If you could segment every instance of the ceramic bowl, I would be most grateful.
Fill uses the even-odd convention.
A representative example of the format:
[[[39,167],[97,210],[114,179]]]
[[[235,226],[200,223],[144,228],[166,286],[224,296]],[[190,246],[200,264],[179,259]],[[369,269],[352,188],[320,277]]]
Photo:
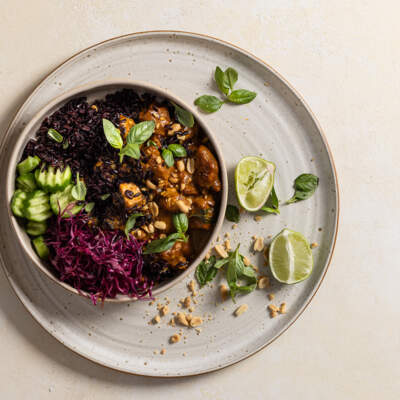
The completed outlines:
[[[210,246],[210,242],[214,242],[223,223],[226,206],[228,189],[227,178],[227,173],[221,150],[212,133],[196,110],[190,105],[186,103],[167,90],[160,88],[148,83],[123,79],[110,80],[93,82],[73,89],[52,100],[34,116],[22,131],[14,148],[8,166],[6,194],[9,204],[15,189],[16,166],[20,159],[27,142],[34,137],[43,120],[73,98],[82,97],[87,97],[89,102],[104,98],[106,94],[111,93],[124,88],[133,89],[141,93],[152,93],[158,97],[172,101],[191,112],[203,131],[207,136],[219,163],[222,188],[217,218],[213,230],[206,236],[201,238],[201,249],[198,249],[197,255],[188,268],[174,278],[159,285],[153,289],[153,295],[157,296],[173,286],[194,270],[204,257]],[[37,268],[49,278],[70,292],[79,295],[88,295],[84,292],[80,293],[70,285],[59,280],[56,276],[52,267],[38,257],[32,247],[30,238],[18,222],[9,209],[9,213],[15,233],[24,251],[32,262],[33,266]],[[118,295],[115,299],[106,298],[105,302],[126,302],[136,300],[126,295]]]

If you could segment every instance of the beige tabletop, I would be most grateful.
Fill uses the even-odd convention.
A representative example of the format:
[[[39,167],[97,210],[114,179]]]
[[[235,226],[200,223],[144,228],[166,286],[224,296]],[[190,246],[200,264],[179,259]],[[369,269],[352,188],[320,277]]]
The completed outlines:
[[[186,379],[162,380],[130,376],[108,370],[81,358],[65,348],[38,326],[16,298],[1,271],[0,276],[0,334],[1,340],[0,399],[142,399],[308,399],[398,399],[400,392],[400,265],[398,253],[400,241],[400,29],[398,0],[344,0],[252,0],[196,0],[144,1],[122,0],[31,0],[10,1],[2,0],[0,7],[0,130],[5,130],[17,108],[39,81],[61,62],[83,48],[111,37],[137,31],[160,29],[173,29],[204,33],[235,43],[265,60],[287,78],[304,97],[315,113],[327,135],[336,162],[341,196],[341,219],[335,254],[326,278],[311,305],[294,325],[271,346],[245,361],[216,373]]]

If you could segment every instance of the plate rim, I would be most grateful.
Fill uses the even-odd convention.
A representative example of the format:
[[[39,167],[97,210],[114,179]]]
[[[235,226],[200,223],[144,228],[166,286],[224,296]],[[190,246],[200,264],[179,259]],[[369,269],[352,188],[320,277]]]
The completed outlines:
[[[134,37],[158,34],[180,35],[213,41],[235,49],[243,54],[259,63],[265,67],[286,85],[289,90],[296,96],[311,118],[325,146],[334,177],[335,191],[335,214],[336,214],[333,239],[326,264],[323,273],[309,298],[294,318],[279,332],[267,342],[253,352],[242,356],[236,360],[221,366],[217,366],[207,370],[195,373],[182,375],[162,375],[146,374],[124,370],[124,369],[108,365],[99,360],[90,357],[82,353],[77,349],[70,346],[54,335],[44,326],[39,321],[30,310],[28,306],[18,293],[18,285],[15,284],[6,267],[1,250],[0,252],[0,264],[7,280],[12,290],[20,302],[35,322],[54,339],[77,355],[93,363],[117,372],[121,372],[129,375],[163,379],[180,378],[199,376],[223,369],[247,359],[265,349],[276,340],[292,326],[304,312],[314,298],[321,286],[330,267],[336,244],[339,227],[340,203],[339,185],[338,181],[337,172],[331,149],[328,142],[324,131],[315,115],[301,94],[274,68],[270,66],[267,62],[245,49],[228,41],[206,34],[180,30],[146,30],[120,35],[95,43],[75,53],[63,61],[47,73],[43,77],[16,110],[7,127],[4,132],[0,141],[0,151],[4,146],[5,140],[8,136],[11,127],[21,110],[35,94],[44,82],[52,75],[74,58],[92,49],[103,45],[110,42],[130,37]]]

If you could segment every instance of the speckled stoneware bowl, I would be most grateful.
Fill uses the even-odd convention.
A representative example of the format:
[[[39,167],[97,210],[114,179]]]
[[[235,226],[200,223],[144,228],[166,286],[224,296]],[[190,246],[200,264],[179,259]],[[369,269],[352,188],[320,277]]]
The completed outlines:
[[[155,286],[152,292],[156,297],[179,282],[197,267],[199,263],[204,257],[210,246],[211,242],[215,240],[223,223],[227,200],[227,172],[221,151],[213,135],[196,110],[168,91],[144,82],[133,81],[128,79],[113,79],[93,82],[73,89],[52,100],[33,117],[23,130],[12,152],[8,167],[6,190],[6,194],[9,204],[15,189],[16,166],[20,159],[27,142],[34,137],[43,120],[62,106],[71,99],[84,96],[88,98],[89,103],[95,100],[104,98],[108,94],[124,88],[134,89],[140,93],[145,92],[155,94],[158,98],[171,100],[177,104],[190,111],[208,138],[219,163],[222,188],[216,222],[211,232],[196,237],[195,249],[196,257],[190,264],[188,268],[172,279]],[[9,210],[9,214],[15,232],[23,249],[38,269],[54,281],[72,293],[89,297],[84,291],[79,292],[70,285],[59,280],[56,276],[52,267],[38,257],[32,247],[30,238]],[[117,295],[116,299],[106,298],[105,302],[127,302],[137,300],[127,295]]]

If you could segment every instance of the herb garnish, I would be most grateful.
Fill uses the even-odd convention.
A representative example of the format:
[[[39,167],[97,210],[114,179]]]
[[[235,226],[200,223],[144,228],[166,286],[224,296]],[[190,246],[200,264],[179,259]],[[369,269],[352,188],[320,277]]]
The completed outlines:
[[[241,293],[250,293],[256,288],[257,280],[255,272],[251,267],[244,264],[243,257],[239,252],[239,244],[235,250],[235,251],[230,252],[228,257],[216,261],[215,257],[211,257],[208,261],[204,260],[196,269],[196,277],[200,285],[202,286],[213,279],[216,275],[218,270],[225,265],[227,265],[226,273],[226,277],[230,291],[231,296],[234,301],[236,294]],[[244,285],[239,284],[240,281],[245,281]]]
[[[280,214],[279,205],[279,201],[274,187],[273,187],[269,197],[264,205],[261,209],[262,210],[269,213]]]
[[[238,223],[240,219],[240,213],[238,207],[228,204],[226,209],[225,216],[226,219],[232,222]]]
[[[186,157],[187,153],[185,148],[182,145],[178,144],[170,144],[167,148],[163,149],[162,153],[162,157],[168,167],[172,167],[174,163],[174,156],[177,157]]]
[[[87,190],[84,181],[82,181],[80,180],[79,171],[76,176],[76,183],[73,187],[71,191],[71,194],[74,199],[78,201],[84,201],[86,196]]]
[[[86,204],[84,208],[84,210],[88,213],[90,213],[93,209],[95,205],[95,203],[94,202],[90,202]]]
[[[140,148],[139,146],[149,139],[153,134],[155,127],[155,121],[144,121],[134,125],[130,130],[127,136],[127,143],[124,147],[122,137],[119,129],[115,127],[113,123],[107,119],[103,119],[103,128],[105,136],[110,145],[115,148],[120,150],[120,162],[122,162],[125,155],[135,159],[140,159]]]
[[[170,235],[162,239],[154,240],[147,244],[143,251],[143,254],[160,253],[168,250],[173,247],[176,241],[182,241],[186,242],[188,239],[185,234],[188,228],[188,217],[183,213],[173,215],[173,222],[177,232]]]
[[[224,71],[217,65],[214,75],[214,78],[219,89],[225,97],[225,100],[221,100],[215,96],[209,95],[203,95],[197,98],[194,102],[201,110],[208,113],[212,113],[220,109],[223,104],[228,101],[237,104],[246,104],[252,101],[257,95],[257,93],[244,89],[233,90],[234,86],[238,79],[238,74],[236,70],[230,67]]]
[[[287,205],[293,203],[310,198],[314,193],[318,186],[319,182],[319,178],[312,174],[306,173],[300,175],[296,178],[294,182],[294,186],[295,192],[292,198],[287,201]]]
[[[172,102],[171,102],[175,109],[175,115],[178,121],[183,125],[190,128],[193,127],[194,123],[194,118],[192,114],[188,111],[183,108]]]
[[[124,231],[127,238],[129,238],[130,231],[134,228],[137,218],[144,215],[141,213],[134,213],[136,214],[131,214],[126,222]]]
[[[63,141],[63,136],[56,130],[52,128],[50,128],[47,133],[49,137],[58,143],[62,143]]]
[[[216,258],[215,256],[211,256],[208,260],[205,259],[200,263],[196,269],[195,275],[197,280],[201,287],[203,286],[214,279],[218,271],[218,270],[215,266]]]

